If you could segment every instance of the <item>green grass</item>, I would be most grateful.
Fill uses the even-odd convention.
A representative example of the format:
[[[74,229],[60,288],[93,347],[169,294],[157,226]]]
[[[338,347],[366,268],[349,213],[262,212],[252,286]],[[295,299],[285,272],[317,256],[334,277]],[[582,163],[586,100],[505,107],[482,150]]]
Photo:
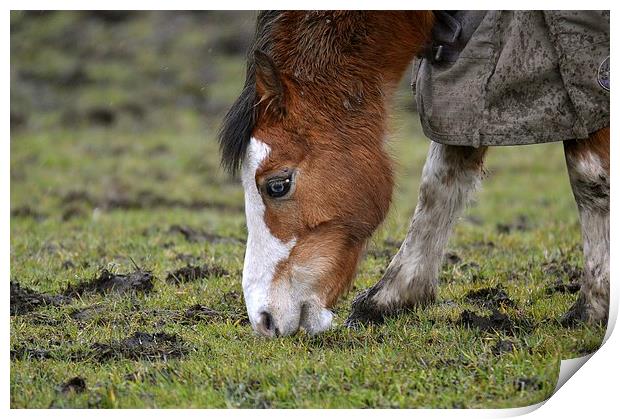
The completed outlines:
[[[47,217],[40,222],[28,217],[11,218],[11,278],[43,292],[59,293],[67,284],[94,277],[102,266],[123,272],[133,270],[130,258],[155,273],[155,291],[149,295],[132,297],[88,296],[67,306],[43,308],[35,312],[11,318],[11,345],[53,350],[53,360],[13,360],[11,370],[11,403],[13,407],[231,407],[235,406],[324,407],[398,406],[403,407],[510,407],[534,403],[547,397],[556,385],[559,359],[579,356],[598,347],[604,330],[585,326],[574,329],[562,329],[556,321],[570,305],[575,296],[544,293],[552,279],[544,275],[540,264],[561,255],[577,265],[581,264],[577,218],[563,166],[561,145],[550,145],[492,150],[488,160],[489,175],[477,201],[464,215],[482,220],[475,225],[465,221],[459,224],[449,247],[466,262],[478,262],[477,278],[459,267],[443,267],[438,305],[379,325],[351,331],[339,325],[347,314],[352,293],[337,306],[338,325],[325,335],[314,337],[303,335],[270,341],[255,336],[248,325],[230,321],[179,324],[163,315],[148,315],[156,309],[182,310],[198,303],[226,313],[243,313],[244,307],[240,296],[240,277],[244,248],[242,243],[192,243],[167,230],[176,223],[243,240],[245,233],[243,212],[173,208],[105,211],[84,205],[72,219],[61,221],[66,206],[59,197],[71,191],[87,190],[95,196],[104,196],[109,188],[119,188],[129,197],[142,190],[186,200],[200,199],[242,206],[242,190],[217,170],[217,153],[212,131],[204,136],[191,130],[181,133],[150,133],[141,135],[94,131],[17,134],[12,137],[12,208],[29,206]],[[403,238],[415,200],[419,174],[428,143],[406,123],[392,144],[394,154],[400,156],[395,204],[388,219],[372,241],[371,249],[391,249],[383,241]],[[121,339],[136,331],[176,333],[192,347],[188,356],[166,362],[120,360],[107,362],[69,361],[71,354],[94,343]],[[519,307],[506,312],[534,320],[537,328],[513,336],[469,330],[454,323],[464,308],[474,309],[463,297],[469,290],[502,284]],[[230,275],[177,286],[164,282],[165,274],[185,264],[176,257],[185,254],[195,256],[197,261],[220,265],[229,271]],[[357,291],[378,280],[389,259],[368,255],[362,263],[356,284]],[[74,376],[84,376],[89,389],[83,394],[61,394],[55,387]],[[69,316],[75,309],[103,303],[106,311],[89,322],[77,322]],[[526,215],[533,225],[530,230],[499,234],[495,224],[512,222],[518,215]],[[491,349],[501,338],[513,341],[515,350],[496,356]],[[514,381],[522,378],[535,379],[536,384],[521,391]],[[150,377],[143,382],[128,382],[125,375],[136,372]],[[150,151],[160,144],[168,144],[168,151],[152,158]],[[130,148],[121,155],[105,152],[124,145]],[[166,174],[164,181],[153,179],[158,172]],[[413,120],[416,116],[402,114],[403,120]],[[64,261],[71,261],[74,267],[63,268]],[[233,291],[238,298],[224,298]]]
[[[560,359],[578,357],[599,348],[605,329],[583,325],[569,330],[557,323],[576,295],[545,292],[557,278],[545,271],[543,264],[555,260],[576,268],[582,265],[578,217],[568,182],[561,144],[491,149],[487,161],[488,176],[477,198],[464,214],[448,247],[463,260],[442,268],[438,303],[377,325],[350,330],[342,326],[355,293],[377,282],[395,250],[391,242],[403,239],[416,201],[420,174],[428,146],[414,114],[399,109],[394,115],[391,149],[398,163],[394,204],[386,221],[375,235],[360,266],[354,290],[336,306],[336,326],[316,338],[303,334],[271,341],[257,336],[243,320],[241,277],[245,234],[242,187],[219,170],[215,137],[220,111],[202,117],[190,108],[152,104],[143,123],[120,123],[104,129],[87,125],[65,126],[58,115],[66,105],[50,110],[31,108],[22,103],[29,116],[27,127],[11,132],[11,208],[36,211],[41,217],[11,215],[11,280],[41,292],[59,294],[69,285],[94,278],[103,267],[119,272],[133,271],[135,263],[154,272],[154,291],[146,295],[85,295],[66,305],[42,307],[24,315],[11,316],[11,349],[48,349],[51,358],[40,360],[18,355],[11,359],[10,392],[12,408],[91,407],[518,407],[547,399],[556,385]],[[464,309],[487,312],[464,298],[469,291],[501,284],[515,304],[500,311],[534,325],[511,334],[466,328],[456,322]],[[153,361],[122,358],[102,360],[88,356],[94,343],[111,343],[138,332],[165,332],[181,339],[187,352],[179,358]],[[208,63],[221,82],[208,86],[210,96],[229,103],[241,86],[242,57],[220,56]],[[115,82],[93,84],[75,93],[77,97],[107,100],[109,92],[120,91],[116,82],[130,87],[132,74],[120,62],[98,68],[94,76]],[[167,273],[185,265],[188,260],[224,267],[230,274],[174,286],[165,280]],[[219,207],[194,209],[162,205],[135,209],[109,208],[111,200],[136,201],[146,195],[182,202],[208,202]],[[191,242],[169,229],[176,224],[240,240]],[[218,319],[182,322],[174,315],[198,303],[222,313]],[[23,46],[46,37],[45,28],[12,17],[24,35]],[[152,30],[148,14],[117,31],[139,35]],[[77,375],[85,379],[86,391],[63,393],[58,387]],[[75,20],[60,16],[49,18],[48,31],[58,31]],[[499,233],[497,224],[512,224],[521,217],[527,221],[525,229]],[[74,320],[74,311],[95,306],[101,310],[88,320]],[[51,72],[64,72],[63,56],[49,52]],[[21,50],[15,66],[46,62]],[[497,355],[493,348],[501,341],[511,341],[514,349]],[[85,191],[91,199],[66,202],[65,196]],[[94,25],[89,32],[105,39],[113,35]],[[134,59],[152,67],[155,60],[148,56]],[[404,86],[398,104],[409,100]],[[185,35],[191,46],[201,37]],[[178,62],[174,70],[182,74],[183,66]],[[479,265],[469,269],[462,265],[473,262]]]

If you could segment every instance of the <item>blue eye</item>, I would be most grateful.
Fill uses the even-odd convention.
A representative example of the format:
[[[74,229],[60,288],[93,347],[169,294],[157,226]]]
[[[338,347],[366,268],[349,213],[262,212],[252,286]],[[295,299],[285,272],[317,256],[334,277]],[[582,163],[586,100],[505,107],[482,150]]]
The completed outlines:
[[[266,192],[270,197],[275,198],[279,198],[285,196],[290,191],[291,185],[291,178],[278,179],[274,179],[267,182],[266,188]]]

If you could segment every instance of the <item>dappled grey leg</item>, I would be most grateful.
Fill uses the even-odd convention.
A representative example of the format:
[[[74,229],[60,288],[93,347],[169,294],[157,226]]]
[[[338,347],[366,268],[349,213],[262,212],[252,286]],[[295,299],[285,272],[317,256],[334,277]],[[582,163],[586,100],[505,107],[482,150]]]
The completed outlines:
[[[479,184],[483,173],[483,159],[487,148],[448,146],[432,142],[423,171],[418,203],[406,237],[397,253],[390,263],[381,280],[372,287],[358,295],[353,302],[351,314],[347,320],[348,325],[358,322],[374,322],[383,320],[384,316],[394,313],[403,308],[430,303],[435,299],[437,287],[437,278],[443,255],[453,225],[471,194]]]
[[[610,254],[609,235],[609,192],[610,188],[609,167],[609,131],[602,130],[587,140],[565,141],[565,155],[572,189],[578,206],[581,224],[584,256],[584,275],[581,282],[581,288],[577,301],[561,321],[568,326],[578,321],[586,321],[592,323],[607,323],[609,307]]]

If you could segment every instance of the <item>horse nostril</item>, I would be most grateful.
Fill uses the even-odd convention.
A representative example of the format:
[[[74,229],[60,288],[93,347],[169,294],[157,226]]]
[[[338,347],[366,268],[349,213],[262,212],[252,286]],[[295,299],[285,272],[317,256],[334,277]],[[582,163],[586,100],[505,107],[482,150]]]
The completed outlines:
[[[267,312],[263,311],[259,316],[259,319],[257,323],[257,328],[260,333],[266,336],[272,337],[278,332],[275,326],[272,316]]]

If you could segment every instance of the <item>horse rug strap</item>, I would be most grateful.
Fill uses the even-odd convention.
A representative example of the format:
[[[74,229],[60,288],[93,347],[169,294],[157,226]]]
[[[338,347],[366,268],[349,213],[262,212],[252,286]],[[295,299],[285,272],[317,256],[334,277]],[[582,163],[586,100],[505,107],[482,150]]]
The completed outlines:
[[[436,12],[437,21],[433,29],[432,43],[426,50],[424,56],[416,59],[412,84],[415,92],[417,107],[425,134],[432,140],[444,144],[473,146],[518,145],[586,138],[590,134],[610,124],[609,59],[609,11],[455,11],[451,12]]]

